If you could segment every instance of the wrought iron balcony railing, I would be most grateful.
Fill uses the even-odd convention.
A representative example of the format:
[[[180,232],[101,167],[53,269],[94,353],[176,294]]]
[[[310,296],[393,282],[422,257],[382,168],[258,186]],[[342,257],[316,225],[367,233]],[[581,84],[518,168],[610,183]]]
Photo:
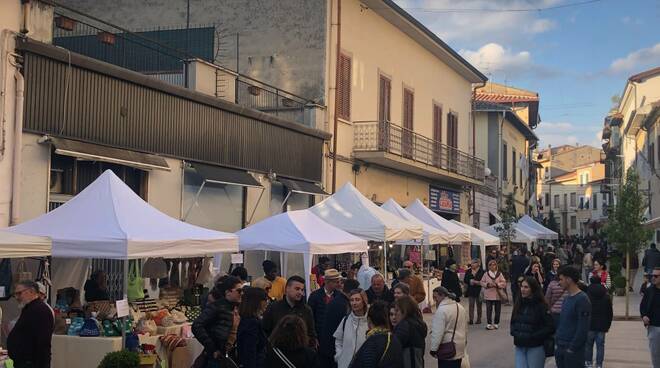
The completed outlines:
[[[389,122],[367,121],[356,121],[354,125],[354,152],[385,152],[393,154],[460,175],[484,183],[484,161],[478,158],[435,140],[429,138],[410,130]]]

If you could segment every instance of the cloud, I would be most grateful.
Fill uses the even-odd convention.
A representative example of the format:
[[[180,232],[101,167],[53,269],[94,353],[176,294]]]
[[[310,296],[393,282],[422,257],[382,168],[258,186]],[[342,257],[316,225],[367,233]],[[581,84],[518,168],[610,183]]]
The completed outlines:
[[[611,64],[608,70],[609,74],[628,74],[632,72],[639,72],[643,70],[660,64],[660,42],[648,48],[643,48],[630,53],[625,57],[614,60]]]
[[[644,21],[642,19],[638,18],[633,18],[629,16],[624,16],[621,20],[622,23],[628,25],[640,25],[644,24]]]
[[[566,122],[559,122],[555,123],[551,122],[543,122],[541,127],[538,129],[545,129],[543,130],[550,129],[572,129],[574,128],[573,124]]]
[[[458,42],[471,48],[491,42],[503,44],[515,43],[522,40],[531,40],[535,35],[547,32],[557,27],[555,22],[542,16],[541,12],[510,12],[497,10],[516,9],[536,9],[559,4],[563,0],[463,0],[459,2],[452,0],[395,0],[399,5],[414,16],[446,42]]]
[[[602,125],[598,124],[583,124],[577,125],[573,123],[565,121],[549,122],[543,121],[535,131],[540,140],[539,147],[544,148],[548,145],[556,146],[568,144],[573,145],[578,143],[583,144],[587,144],[596,147],[600,147],[601,143]]]
[[[554,134],[549,133],[545,134],[539,134],[540,143],[538,148],[544,148],[551,144],[554,147],[564,145],[574,145],[578,143],[578,137],[574,135],[568,135],[568,136],[561,134]]]
[[[536,77],[541,78],[549,78],[557,75],[558,72],[546,67],[534,63],[530,51],[520,51],[516,52],[497,43],[489,43],[476,50],[461,49],[459,52],[465,59],[484,73],[491,76],[493,75],[500,76],[510,79],[531,74]]]

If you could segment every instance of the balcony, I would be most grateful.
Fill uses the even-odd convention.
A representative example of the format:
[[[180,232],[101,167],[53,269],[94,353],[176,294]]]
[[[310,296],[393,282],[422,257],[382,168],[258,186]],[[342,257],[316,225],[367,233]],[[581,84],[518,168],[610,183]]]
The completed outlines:
[[[412,173],[432,179],[449,181],[461,185],[484,185],[484,161],[459,150],[389,122],[367,121],[354,122],[354,145],[353,152],[356,159],[403,171]]]

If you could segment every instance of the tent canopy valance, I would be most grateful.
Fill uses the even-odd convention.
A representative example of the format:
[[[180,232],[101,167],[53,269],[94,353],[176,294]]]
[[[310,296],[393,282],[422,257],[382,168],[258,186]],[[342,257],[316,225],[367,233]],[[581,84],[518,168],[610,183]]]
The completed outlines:
[[[350,183],[347,183],[334,194],[309,209],[313,213],[328,223],[365,240],[386,242],[404,240],[419,239],[423,236],[421,226],[406,221],[379,207],[363,195]]]
[[[0,258],[13,258],[36,257],[43,257],[51,255],[51,251],[52,243],[50,239],[46,237],[26,235],[18,234],[6,231],[0,229]]]
[[[46,236],[52,240],[52,255],[56,257],[82,258],[129,259],[153,257],[167,257],[171,258],[200,256],[223,252],[238,251],[238,237],[233,234],[210,230],[182,222],[164,214],[145,202],[126,185],[111,171],[107,170],[79,194],[58,208],[37,218],[7,229],[11,233],[38,236]]]
[[[471,236],[470,232],[435,213],[431,209],[427,207],[418,199],[415,199],[406,209],[406,211],[418,219],[433,227],[441,230],[447,233],[449,243],[458,244],[465,242],[471,242]]]
[[[470,232],[472,244],[480,247],[481,259],[482,265],[485,265],[486,257],[486,248],[489,246],[497,246],[501,243],[499,237],[494,236],[478,229],[463,223],[453,220],[451,222],[461,227]]]
[[[537,241],[537,236],[532,230],[525,226],[514,222],[515,233],[514,237],[511,241],[514,243],[524,243],[529,245],[533,242]],[[483,230],[487,233],[499,237],[498,228],[502,226],[501,223],[499,223],[490,226]]]
[[[390,199],[380,206],[387,211],[399,217],[404,220],[422,227],[424,244],[428,245],[433,244],[445,244],[449,242],[449,234],[444,231],[427,224],[413,216],[402,207],[393,199]],[[403,241],[402,244],[418,244],[418,242],[409,242]]]

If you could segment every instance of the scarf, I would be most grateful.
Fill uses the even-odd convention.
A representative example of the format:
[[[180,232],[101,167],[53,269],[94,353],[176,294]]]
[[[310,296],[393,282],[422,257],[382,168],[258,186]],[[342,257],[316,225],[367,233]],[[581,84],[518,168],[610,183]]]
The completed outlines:
[[[373,335],[378,334],[387,334],[390,332],[389,329],[380,327],[374,327],[367,332],[367,338],[368,338]]]

